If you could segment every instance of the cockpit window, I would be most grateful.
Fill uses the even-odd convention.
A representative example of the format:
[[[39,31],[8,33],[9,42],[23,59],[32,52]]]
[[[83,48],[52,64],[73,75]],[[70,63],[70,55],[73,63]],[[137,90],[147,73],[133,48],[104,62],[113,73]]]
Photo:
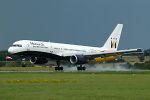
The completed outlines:
[[[22,45],[18,44],[13,44],[12,47],[22,47]]]

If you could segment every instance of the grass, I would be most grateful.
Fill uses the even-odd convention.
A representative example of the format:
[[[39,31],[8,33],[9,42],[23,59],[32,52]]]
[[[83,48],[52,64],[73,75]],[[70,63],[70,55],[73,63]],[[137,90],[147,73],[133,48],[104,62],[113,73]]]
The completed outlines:
[[[50,68],[42,67],[36,68],[38,67],[0,67],[0,71],[54,71],[54,68]]]
[[[111,72],[107,71],[109,72],[63,72],[37,73],[23,73],[19,72],[9,73],[0,73],[0,100],[15,100],[19,99],[24,100],[77,100],[109,100],[141,100],[149,100],[150,98],[150,84],[149,86],[150,80],[150,72]],[[14,82],[10,83],[6,81],[8,80],[35,80],[33,79],[38,79],[43,80],[47,79],[52,80],[50,79],[61,80],[70,80],[67,82],[52,82],[46,83],[42,82],[38,83],[34,82],[30,83],[31,82],[22,82],[18,83]],[[77,82],[72,82],[73,80],[77,80]],[[2,81],[5,81],[3,84]]]

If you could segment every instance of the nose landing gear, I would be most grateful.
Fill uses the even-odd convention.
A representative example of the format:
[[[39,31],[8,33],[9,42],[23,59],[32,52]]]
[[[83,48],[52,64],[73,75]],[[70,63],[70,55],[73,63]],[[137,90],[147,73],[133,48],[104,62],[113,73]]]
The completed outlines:
[[[27,66],[25,62],[25,58],[27,57],[23,56],[22,55],[22,60],[23,62],[22,67],[26,67]]]

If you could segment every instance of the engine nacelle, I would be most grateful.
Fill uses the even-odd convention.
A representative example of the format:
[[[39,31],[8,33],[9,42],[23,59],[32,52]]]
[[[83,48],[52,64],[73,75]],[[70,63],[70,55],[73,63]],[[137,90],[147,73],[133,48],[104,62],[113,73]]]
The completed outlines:
[[[73,64],[83,64],[88,63],[88,59],[86,57],[79,55],[74,55],[70,57],[70,62]]]
[[[48,62],[49,61],[45,58],[41,57],[30,57],[30,62],[34,64],[43,64]]]

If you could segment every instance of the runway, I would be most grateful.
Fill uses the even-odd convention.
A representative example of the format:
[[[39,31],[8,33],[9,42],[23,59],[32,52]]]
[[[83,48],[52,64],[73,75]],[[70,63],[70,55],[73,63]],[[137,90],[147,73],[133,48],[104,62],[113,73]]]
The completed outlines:
[[[120,71],[121,72],[125,71],[125,72],[129,71],[130,72],[150,72],[150,70],[107,70],[103,71],[105,70],[101,71],[87,71],[89,70],[83,71],[79,71],[75,70],[77,71],[0,71],[0,73],[13,73],[17,72],[28,73],[36,73],[40,72],[43,73],[56,72],[103,72],[110,71],[114,72],[112,71],[116,72],[114,71],[119,72]]]
[[[45,72],[43,73],[48,72],[56,72],[54,71],[0,71],[0,73],[4,73],[13,72]]]
[[[141,69],[137,70],[139,69],[134,69],[133,67],[125,66],[118,65],[114,66],[107,67],[99,66],[94,66],[86,67],[86,70],[84,71],[78,71],[76,66],[70,66],[72,67],[65,66],[63,67],[63,71],[56,71],[53,69],[37,69],[39,68],[35,69],[21,68],[11,69],[7,68],[9,69],[5,68],[7,69],[1,69],[0,72],[1,73],[17,72],[28,72],[35,73],[40,72],[44,73],[53,72],[99,72],[114,71],[114,72],[117,71],[115,72],[121,71],[121,72],[125,71],[125,72],[129,71],[132,72],[130,71],[137,72],[143,72],[141,71],[145,72],[143,71],[147,72],[145,71],[150,71],[150,70],[139,70]]]

